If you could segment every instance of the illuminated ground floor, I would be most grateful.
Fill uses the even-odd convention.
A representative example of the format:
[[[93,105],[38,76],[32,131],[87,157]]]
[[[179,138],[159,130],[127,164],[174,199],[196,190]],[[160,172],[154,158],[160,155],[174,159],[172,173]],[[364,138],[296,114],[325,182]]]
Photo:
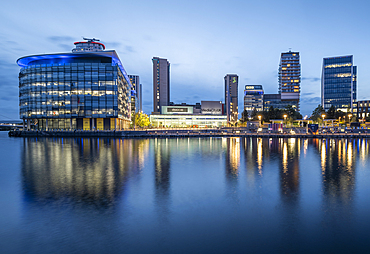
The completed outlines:
[[[188,115],[150,115],[150,121],[153,127],[196,127],[203,128],[207,127],[209,128],[226,126],[227,122],[227,115]]]
[[[128,129],[130,126],[130,121],[118,118],[65,118],[61,119],[55,118],[49,119],[48,117],[44,119],[23,119],[23,127],[30,131],[32,125],[32,129],[45,130],[119,130]]]

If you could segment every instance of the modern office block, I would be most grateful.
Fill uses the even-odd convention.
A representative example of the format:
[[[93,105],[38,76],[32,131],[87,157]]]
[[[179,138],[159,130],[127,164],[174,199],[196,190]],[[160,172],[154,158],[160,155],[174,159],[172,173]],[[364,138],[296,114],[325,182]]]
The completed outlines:
[[[162,106],[168,106],[170,102],[170,64],[168,60],[157,57],[152,58],[153,66],[153,113],[161,113]]]
[[[299,110],[300,92],[301,72],[300,59],[299,52],[293,52],[289,51],[281,54],[278,77],[279,87],[278,93],[281,94],[281,99],[284,103],[288,105],[292,105],[298,112]]]
[[[38,129],[83,129],[87,130],[96,129],[104,130],[130,127],[130,98],[131,84],[126,72],[115,50],[105,50],[105,46],[93,39],[87,41],[75,42],[76,48],[70,53],[47,54],[26,56],[18,59],[17,63],[21,68],[19,75],[20,113],[20,118],[36,124]]]
[[[238,119],[238,76],[235,74],[228,74],[224,77],[225,85],[225,109],[227,117],[227,121],[230,122],[236,122]]]
[[[370,100],[360,100],[362,101],[357,101],[353,103],[353,114],[356,115],[359,120],[362,121],[369,117],[370,115]]]
[[[132,86],[131,97],[131,114],[142,111],[141,110],[140,103],[140,96],[141,98],[140,89],[140,80],[138,75],[128,75],[129,78]]]
[[[357,67],[353,65],[353,55],[348,56],[332,57],[323,59],[322,75],[321,86],[321,101],[322,105],[325,110],[329,109],[333,105],[337,109],[346,112],[353,109],[353,104],[356,100],[357,94]]]
[[[244,95],[244,110],[248,112],[249,116],[255,108],[258,112],[263,110],[263,95],[264,93],[262,85],[247,85],[245,86]]]

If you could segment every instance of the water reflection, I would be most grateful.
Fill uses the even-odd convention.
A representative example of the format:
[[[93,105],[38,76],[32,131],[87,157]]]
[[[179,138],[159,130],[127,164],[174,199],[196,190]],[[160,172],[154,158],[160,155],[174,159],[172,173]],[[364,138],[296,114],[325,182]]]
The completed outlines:
[[[69,199],[75,202],[81,202],[93,204],[99,207],[106,207],[113,204],[121,194],[124,189],[126,178],[129,173],[131,176],[139,174],[148,151],[149,140],[130,140],[90,139],[38,139],[30,138],[25,140],[21,155],[22,167],[22,180],[25,198],[28,201],[46,202],[52,200]]]
[[[299,164],[299,157],[300,143],[296,139],[290,138],[292,139],[280,139],[281,143],[282,150],[277,152],[281,152],[283,156],[278,156],[282,159],[281,163],[280,176],[281,192],[283,200],[291,203],[296,202],[299,198],[299,190],[300,180],[299,173],[300,175]]]
[[[356,157],[358,157],[358,151],[362,151],[365,144],[360,141],[344,139],[329,139],[319,140],[317,139],[313,141],[314,147],[319,151],[321,160],[322,179],[324,194],[328,201],[329,202],[352,202],[355,188],[355,179]]]
[[[226,161],[226,168],[225,166],[227,180],[237,180],[239,172],[240,160],[240,138],[228,138],[226,141],[227,147],[226,158],[225,163]]]
[[[366,183],[369,146],[367,140],[322,139],[211,138],[143,139],[47,139],[25,138],[20,153],[21,168],[22,202],[26,208],[22,210],[24,219],[13,231],[12,238],[17,239],[18,232],[24,232],[24,239],[31,239],[26,243],[34,247],[34,253],[41,252],[38,246],[46,247],[46,252],[53,252],[52,246],[58,246],[58,241],[67,235],[67,242],[75,242],[74,246],[64,248],[61,252],[74,252],[76,246],[88,246],[85,252],[92,253],[102,237],[104,244],[131,253],[177,251],[184,241],[189,243],[185,252],[227,252],[232,242],[254,252],[273,252],[278,249],[285,253],[293,252],[300,253],[299,244],[308,247],[307,252],[313,252],[317,241],[323,244],[335,242],[339,232],[350,232],[361,240],[362,234],[355,228],[361,228],[361,223],[357,222],[367,218],[368,206],[365,202],[358,206],[360,190],[363,200],[367,201],[368,191]],[[49,232],[53,232],[50,238],[45,237]],[[258,242],[257,247],[248,244]],[[71,233],[71,226],[76,229]],[[355,210],[362,209],[361,214]]]

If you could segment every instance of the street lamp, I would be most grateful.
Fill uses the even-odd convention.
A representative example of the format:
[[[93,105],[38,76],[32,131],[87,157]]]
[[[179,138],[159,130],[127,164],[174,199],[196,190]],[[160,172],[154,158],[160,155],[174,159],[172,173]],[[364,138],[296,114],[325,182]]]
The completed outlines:
[[[286,124],[286,121],[287,115],[285,114],[283,115],[285,124]]]
[[[259,122],[259,126],[261,126],[261,120],[262,116],[260,115],[258,115]]]
[[[323,122],[323,128],[324,126],[324,120],[326,115],[324,114],[320,115],[322,116]]]

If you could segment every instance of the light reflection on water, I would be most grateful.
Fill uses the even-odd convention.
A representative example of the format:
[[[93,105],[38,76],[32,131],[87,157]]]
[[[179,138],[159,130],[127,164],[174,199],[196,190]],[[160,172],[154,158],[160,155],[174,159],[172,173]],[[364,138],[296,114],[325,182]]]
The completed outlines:
[[[8,211],[4,211],[0,233],[3,248],[12,252],[53,252],[57,253],[76,252],[177,252],[266,252],[335,252],[363,250],[369,247],[366,240],[369,235],[367,228],[369,207],[369,144],[367,140],[323,139],[210,138],[146,139],[60,139],[31,138],[13,139],[1,137],[0,149],[19,160],[19,166],[12,169],[13,179],[18,178],[20,199],[15,198],[9,201],[20,205],[18,217],[5,222]],[[1,193],[0,202],[6,198],[6,190]]]

